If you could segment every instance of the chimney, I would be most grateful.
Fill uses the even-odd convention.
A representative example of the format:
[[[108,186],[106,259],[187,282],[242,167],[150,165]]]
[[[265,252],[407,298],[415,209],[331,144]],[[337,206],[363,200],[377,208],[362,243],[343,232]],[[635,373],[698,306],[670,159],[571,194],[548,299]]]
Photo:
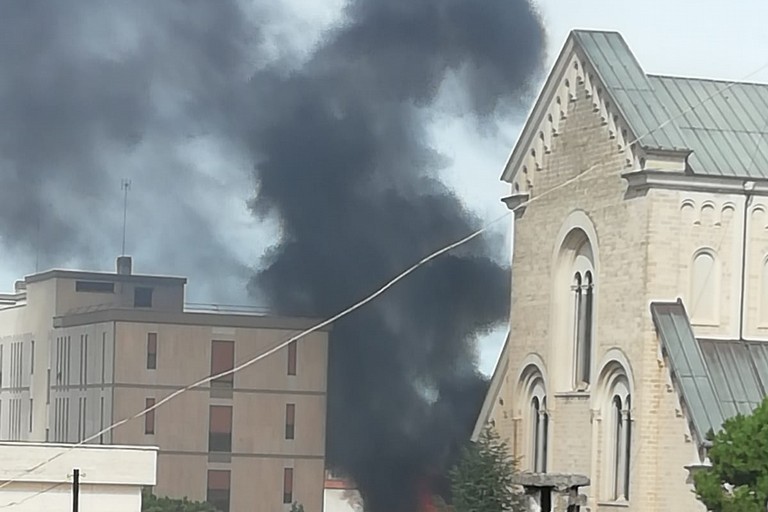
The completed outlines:
[[[132,271],[132,258],[129,256],[118,256],[117,261],[116,268],[117,274],[124,275],[131,275]]]

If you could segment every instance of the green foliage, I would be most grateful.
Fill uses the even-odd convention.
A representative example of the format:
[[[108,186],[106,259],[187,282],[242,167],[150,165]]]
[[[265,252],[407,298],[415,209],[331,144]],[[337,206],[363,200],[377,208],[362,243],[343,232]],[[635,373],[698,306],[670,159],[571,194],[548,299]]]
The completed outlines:
[[[187,499],[186,497],[182,499],[175,499],[164,497],[157,497],[148,489],[144,489],[142,493],[142,512],[217,512],[217,509],[210,504],[205,502],[194,502]]]
[[[694,476],[695,491],[699,500],[712,512],[765,512],[768,499],[768,400],[765,400],[750,416],[737,416],[726,421],[718,434],[707,436],[712,443],[708,456],[712,466],[697,472]]]
[[[294,502],[291,507],[291,508],[290,512],[304,512],[304,506],[296,502]]]
[[[471,443],[463,450],[460,460],[450,473],[453,507],[456,512],[516,512],[525,510],[523,497],[515,491],[513,482],[516,471],[516,461],[510,456],[507,444],[503,442],[495,431],[489,427],[481,435],[477,442]]]

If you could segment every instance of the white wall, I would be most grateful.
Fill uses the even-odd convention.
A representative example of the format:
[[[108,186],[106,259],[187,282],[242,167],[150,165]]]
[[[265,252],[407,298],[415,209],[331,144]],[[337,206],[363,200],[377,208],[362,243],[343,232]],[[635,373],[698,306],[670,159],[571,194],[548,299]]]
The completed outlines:
[[[338,489],[326,489],[324,493],[324,512],[363,512],[362,501],[358,492],[354,490]]]
[[[81,512],[141,512],[141,487],[155,485],[157,449],[151,447],[85,446],[74,448],[69,445],[18,443],[0,443],[0,481],[15,481],[0,490],[0,508],[7,507],[19,512],[71,510],[71,492],[73,469],[80,468],[81,496]]]

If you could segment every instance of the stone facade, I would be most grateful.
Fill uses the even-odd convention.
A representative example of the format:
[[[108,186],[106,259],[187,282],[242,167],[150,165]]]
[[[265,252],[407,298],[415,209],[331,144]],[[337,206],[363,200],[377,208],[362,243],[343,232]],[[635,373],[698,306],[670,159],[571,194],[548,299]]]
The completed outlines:
[[[478,426],[490,421],[509,442],[523,469],[533,470],[537,423],[530,401],[533,381],[546,392],[546,471],[588,475],[592,486],[584,488],[589,510],[666,511],[694,512],[704,510],[693,494],[687,466],[703,463],[698,440],[693,438],[687,416],[662,354],[648,305],[651,301],[683,299],[698,337],[767,339],[768,329],[768,233],[768,202],[762,192],[749,194],[751,184],[687,176],[675,185],[634,186],[628,176],[647,167],[654,156],[638,150],[627,158],[627,140],[617,141],[622,120],[594,101],[599,79],[573,79],[571,61],[586,67],[577,44],[568,41],[518,144],[531,144],[536,164],[525,159],[507,175],[512,187],[512,203],[531,199],[515,212],[515,238],[512,268],[512,300],[509,337]],[[588,385],[573,381],[576,349],[569,269],[565,251],[575,231],[590,248],[594,277]],[[547,125],[552,109],[560,112],[556,130],[545,145],[536,146],[538,125]],[[684,177],[685,157],[670,153],[659,167]],[[741,286],[743,262],[746,278],[743,324]],[[747,208],[746,242],[744,236],[745,204]],[[620,448],[623,438],[628,444],[626,453]],[[629,474],[627,483],[616,473]],[[566,86],[568,95],[558,93]]]

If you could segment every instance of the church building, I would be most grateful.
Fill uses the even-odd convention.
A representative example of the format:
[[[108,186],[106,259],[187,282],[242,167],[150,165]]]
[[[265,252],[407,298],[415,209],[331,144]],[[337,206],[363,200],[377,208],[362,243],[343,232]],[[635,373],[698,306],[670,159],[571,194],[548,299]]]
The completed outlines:
[[[693,492],[692,475],[707,462],[707,432],[719,430],[725,418],[750,411],[764,398],[768,385],[768,85],[648,74],[618,32],[573,31],[569,36],[529,116],[502,176],[511,189],[504,201],[514,213],[515,230],[509,333],[473,435],[490,423],[509,444],[523,471],[587,475],[591,485],[581,488],[588,511],[704,511]]]

